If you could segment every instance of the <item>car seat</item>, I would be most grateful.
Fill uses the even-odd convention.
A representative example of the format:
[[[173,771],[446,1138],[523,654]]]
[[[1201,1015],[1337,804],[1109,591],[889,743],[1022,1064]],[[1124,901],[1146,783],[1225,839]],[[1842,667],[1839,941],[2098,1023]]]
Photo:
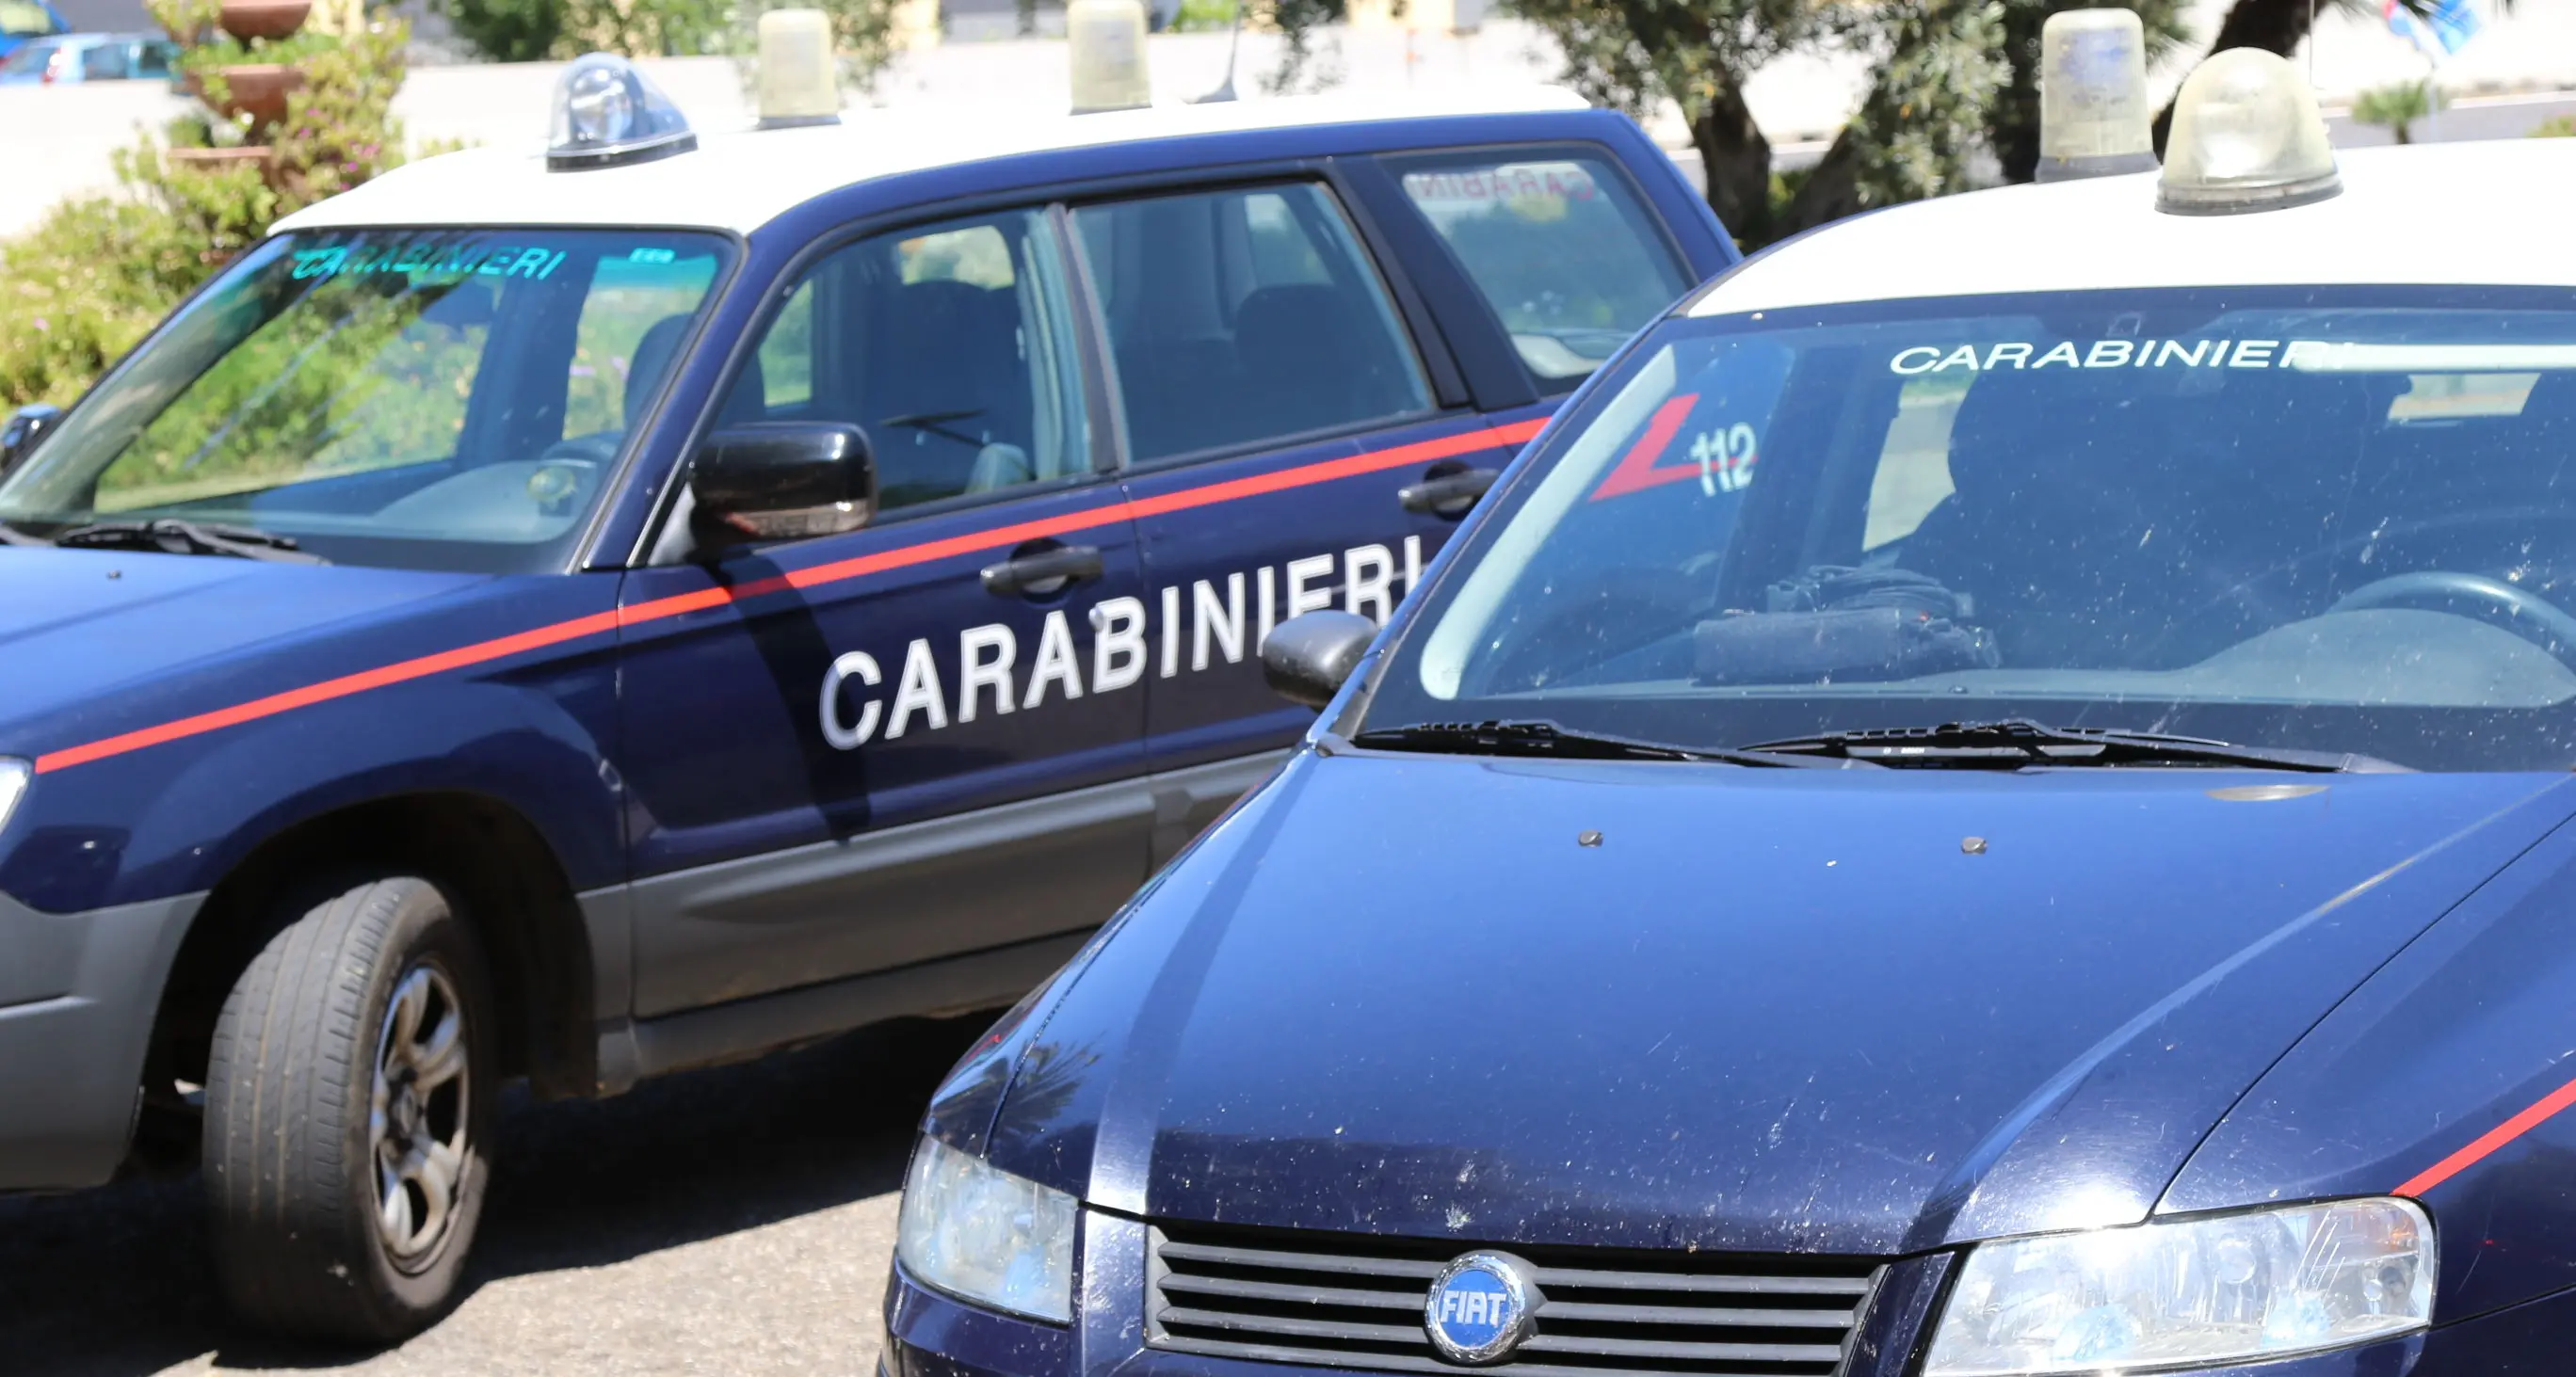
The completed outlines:
[[[1022,357],[1017,296],[1010,288],[988,289],[955,280],[906,283],[876,294],[866,319],[862,404],[851,414],[868,429],[878,457],[880,488],[891,505],[925,501],[999,485],[1012,471],[1006,455],[985,457],[994,445],[1029,452],[1032,405],[1029,367]]]
[[[2060,373],[1995,372],[1979,376],[1960,405],[1951,428],[1948,462],[1953,491],[1929,513],[1901,549],[1899,564],[1971,599],[1962,620],[1994,630],[2006,665],[2057,668],[2116,664],[2142,631],[2162,630],[2162,621],[2140,600],[2158,598],[2186,532],[2177,528],[2178,504],[2156,487],[2172,481],[2163,451],[2168,428],[2125,376],[2101,380],[2070,370]]]
[[[654,322],[639,339],[630,357],[622,403],[625,428],[630,432],[641,422],[644,408],[656,397],[672,365],[693,315],[681,312]],[[716,420],[719,427],[766,420],[765,379],[757,352],[748,356]]]
[[[1235,351],[1244,380],[1243,397],[1257,435],[1283,435],[1328,428],[1400,413],[1417,404],[1404,386],[1404,372],[1385,332],[1363,317],[1345,292],[1326,284],[1260,287],[1245,297],[1235,315]]]

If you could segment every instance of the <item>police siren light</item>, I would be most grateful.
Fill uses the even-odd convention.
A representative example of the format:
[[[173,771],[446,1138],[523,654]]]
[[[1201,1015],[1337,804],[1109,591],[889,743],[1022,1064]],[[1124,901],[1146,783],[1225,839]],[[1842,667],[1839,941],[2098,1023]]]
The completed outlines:
[[[626,58],[593,52],[570,63],[557,83],[547,154],[550,171],[582,170],[644,162],[689,151],[697,146],[696,136],[674,102]]]
[[[775,9],[761,15],[758,22],[758,129],[839,123],[841,102],[829,18],[821,9]]]
[[[2046,182],[2156,170],[2146,86],[2143,29],[2136,12],[2123,8],[2062,10],[2046,19],[2042,32],[2040,153],[2035,179]]]
[[[1151,103],[1146,54],[1146,13],[1142,0],[1070,0],[1065,12],[1071,72],[1072,109],[1075,114],[1144,107]]]
[[[2326,128],[2312,91],[2288,61],[2263,49],[2239,48],[2214,53],[2189,75],[2177,93],[2156,208],[2184,215],[2225,215],[2287,208],[2329,199],[2343,189]]]

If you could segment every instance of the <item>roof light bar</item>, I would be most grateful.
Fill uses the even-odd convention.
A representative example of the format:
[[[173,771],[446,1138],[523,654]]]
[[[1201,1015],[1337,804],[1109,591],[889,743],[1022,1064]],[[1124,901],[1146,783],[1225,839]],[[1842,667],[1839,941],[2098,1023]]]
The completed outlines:
[[[1069,0],[1066,11],[1073,114],[1145,107],[1152,104],[1146,52],[1146,13],[1141,0]]]
[[[758,24],[758,128],[765,129],[839,123],[841,103],[829,17],[821,9],[776,9],[761,15]]]
[[[2150,129],[2151,116],[2147,98],[2142,24],[2135,12],[2122,8],[2064,10],[2047,18],[2042,29],[2042,115],[2036,179],[2041,183],[2156,170]]]
[[[591,53],[571,62],[557,83],[547,156],[549,171],[582,170],[639,163],[690,151],[698,142],[684,115],[665,93],[627,59],[606,53]]]
[[[2287,208],[2321,201],[2339,194],[2343,187],[2314,95],[2289,61],[2262,49],[2240,48],[2213,53],[2186,79],[2177,95],[2156,208],[2181,215],[2227,215]]]

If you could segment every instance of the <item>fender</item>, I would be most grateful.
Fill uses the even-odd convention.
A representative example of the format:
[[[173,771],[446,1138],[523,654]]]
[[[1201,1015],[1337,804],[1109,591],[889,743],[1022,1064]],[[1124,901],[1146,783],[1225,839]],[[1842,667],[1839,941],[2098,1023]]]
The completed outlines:
[[[2294,1046],[2217,1126],[2166,1191],[2158,1213],[2221,1209],[2308,1198],[2394,1194],[2418,1197],[2433,1214],[2441,1257],[2434,1321],[2445,1325],[2576,1285],[2576,1110],[2576,922],[2576,827],[2563,824],[2387,963]]]
[[[210,889],[254,847],[288,827],[342,807],[399,794],[432,791],[476,792],[506,803],[531,822],[555,853],[576,892],[623,879],[617,789],[603,732],[614,719],[611,671],[603,656],[598,664],[545,684],[432,679],[322,704],[38,779],[23,832],[0,868],[0,888],[34,908],[62,912]]]

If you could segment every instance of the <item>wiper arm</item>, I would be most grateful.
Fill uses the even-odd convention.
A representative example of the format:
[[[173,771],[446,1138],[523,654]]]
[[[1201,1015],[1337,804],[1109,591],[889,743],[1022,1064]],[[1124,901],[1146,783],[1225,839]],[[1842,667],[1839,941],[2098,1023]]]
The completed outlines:
[[[1756,752],[1845,760],[1865,760],[1892,767],[2013,770],[2029,766],[2069,767],[2151,765],[2219,767],[2238,766],[2300,772],[2405,772],[2407,767],[2366,755],[2238,745],[2213,739],[2113,729],[2050,727],[2024,718],[1984,723],[1952,723],[1931,727],[1842,731],[1761,743],[1744,749]]]
[[[0,522],[0,546],[17,547],[50,547],[53,542],[26,533],[5,522]]]
[[[1830,759],[1752,750],[1704,750],[1566,730],[1552,722],[1532,720],[1471,723],[1422,723],[1361,731],[1348,739],[1362,748],[1444,754],[1483,755],[1595,760],[1653,760],[1711,762],[1774,768],[1850,768],[1874,763],[1858,759]]]
[[[192,522],[171,517],[144,521],[113,521],[92,523],[60,533],[52,542],[60,547],[154,551],[176,554],[204,554],[303,564],[325,564],[329,561],[300,549],[295,539],[243,526]]]

